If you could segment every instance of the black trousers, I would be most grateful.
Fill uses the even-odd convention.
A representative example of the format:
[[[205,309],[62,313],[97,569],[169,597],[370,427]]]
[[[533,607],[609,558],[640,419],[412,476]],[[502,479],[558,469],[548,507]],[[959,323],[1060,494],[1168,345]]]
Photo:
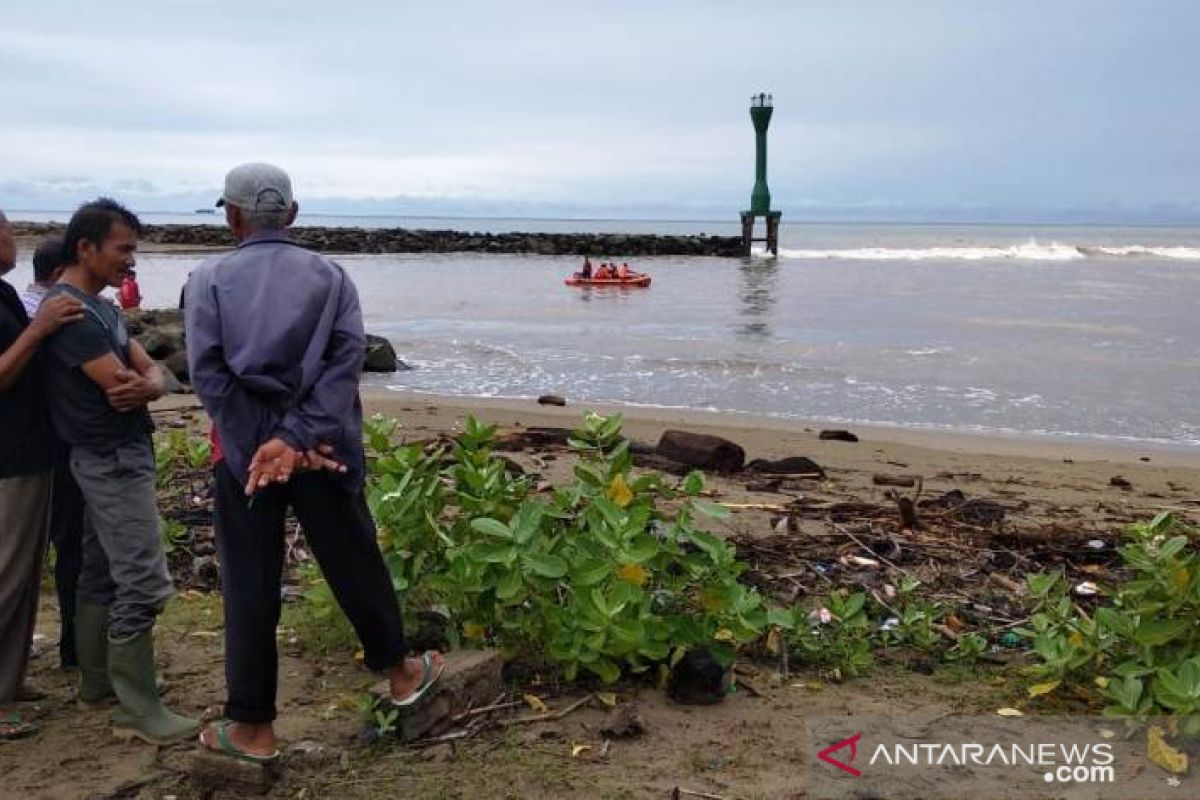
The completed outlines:
[[[237,722],[258,723],[275,720],[278,677],[276,630],[280,615],[286,510],[291,507],[303,528],[308,543],[337,601],[350,620],[363,646],[366,666],[378,672],[399,664],[407,653],[398,602],[376,540],[376,532],[362,490],[349,494],[328,475],[316,472],[296,474],[289,483],[260,490],[250,505],[243,486],[222,461],[215,468],[216,507],[215,534],[221,565],[221,586],[225,610],[225,666],[228,696],[224,716]]]
[[[63,668],[77,666],[75,635],[75,617],[77,606],[77,591],[82,565],[82,535],[84,520],[84,501],[79,487],[71,473],[65,454],[55,463],[49,537],[55,549],[55,562],[54,575],[60,615],[60,637],[59,644],[60,664]]]

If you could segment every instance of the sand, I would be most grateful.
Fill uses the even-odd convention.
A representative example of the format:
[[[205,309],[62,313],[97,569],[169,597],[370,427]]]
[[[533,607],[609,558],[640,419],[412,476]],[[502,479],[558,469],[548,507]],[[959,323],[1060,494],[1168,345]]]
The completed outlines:
[[[398,418],[411,438],[418,439],[460,428],[467,415],[508,428],[536,426],[576,427],[586,410],[624,415],[626,436],[653,445],[665,429],[678,428],[725,437],[743,446],[749,459],[807,456],[825,468],[830,479],[822,483],[809,482],[808,494],[827,492],[879,502],[887,489],[873,484],[875,474],[920,476],[926,497],[957,488],[971,497],[989,496],[1002,501],[1031,522],[1071,516],[1088,523],[1118,522],[1170,510],[1187,519],[1200,520],[1200,448],[1128,446],[1112,444],[852,425],[859,443],[820,440],[817,433],[828,425],[733,414],[569,403],[565,407],[541,406],[530,400],[500,400],[436,396],[375,390],[364,393],[366,411]],[[745,494],[744,479],[716,478],[714,483],[727,493]],[[1110,479],[1119,476],[1129,482],[1131,489],[1112,485]]]

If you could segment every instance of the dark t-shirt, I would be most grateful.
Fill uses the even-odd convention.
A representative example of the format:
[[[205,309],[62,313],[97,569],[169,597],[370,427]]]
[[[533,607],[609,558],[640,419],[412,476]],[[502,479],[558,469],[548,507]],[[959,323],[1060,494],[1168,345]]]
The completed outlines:
[[[59,435],[70,445],[102,452],[145,435],[154,428],[148,409],[143,407],[131,412],[119,412],[112,408],[103,389],[83,372],[82,366],[108,353],[113,353],[126,367],[130,367],[129,336],[123,317],[112,303],[64,284],[56,284],[47,295],[47,299],[64,294],[79,300],[84,304],[84,319],[65,326],[47,340],[45,366],[46,380],[52,418]]]
[[[0,393],[0,479],[33,474],[49,469],[52,465],[56,443],[50,426],[43,389],[39,354],[35,355],[12,386],[7,391]],[[0,279],[0,353],[13,345],[28,323],[28,317],[16,291],[6,282]]]

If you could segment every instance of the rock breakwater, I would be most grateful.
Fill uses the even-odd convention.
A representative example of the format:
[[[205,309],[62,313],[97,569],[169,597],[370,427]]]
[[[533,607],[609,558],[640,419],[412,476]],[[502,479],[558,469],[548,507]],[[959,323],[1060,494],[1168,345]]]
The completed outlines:
[[[484,252],[502,254],[577,255],[609,257],[664,255],[738,257],[742,254],[740,238],[736,237],[699,235],[617,234],[585,233],[486,233],[449,230],[421,230],[396,228],[313,227],[299,226],[291,229],[292,236],[304,246],[329,253],[423,253]],[[227,229],[220,225],[147,225],[141,238],[143,242],[173,246],[232,247],[235,242]],[[18,222],[13,225],[18,236],[39,237],[63,233],[63,224]]]

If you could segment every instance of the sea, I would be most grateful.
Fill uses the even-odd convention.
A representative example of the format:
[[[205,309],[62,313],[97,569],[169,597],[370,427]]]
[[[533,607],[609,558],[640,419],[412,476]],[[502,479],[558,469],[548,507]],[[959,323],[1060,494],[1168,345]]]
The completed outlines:
[[[390,338],[410,371],[366,377],[366,383],[398,392],[517,398],[559,393],[574,402],[707,410],[848,425],[859,423],[1189,448],[1200,447],[1200,227],[819,223],[788,222],[785,216],[778,257],[758,251],[749,259],[613,256],[654,279],[647,289],[571,288],[562,281],[581,265],[578,257],[468,253],[337,256],[359,287],[367,330]],[[297,224],[423,228],[498,233],[508,231],[739,235],[739,222],[309,216]],[[144,254],[139,257],[139,281],[148,307],[176,305],[183,282],[203,257],[186,254]],[[209,214],[143,214],[152,223],[220,224]],[[64,220],[64,212],[12,212],[13,219]],[[29,280],[28,252],[9,280],[20,288]]]

